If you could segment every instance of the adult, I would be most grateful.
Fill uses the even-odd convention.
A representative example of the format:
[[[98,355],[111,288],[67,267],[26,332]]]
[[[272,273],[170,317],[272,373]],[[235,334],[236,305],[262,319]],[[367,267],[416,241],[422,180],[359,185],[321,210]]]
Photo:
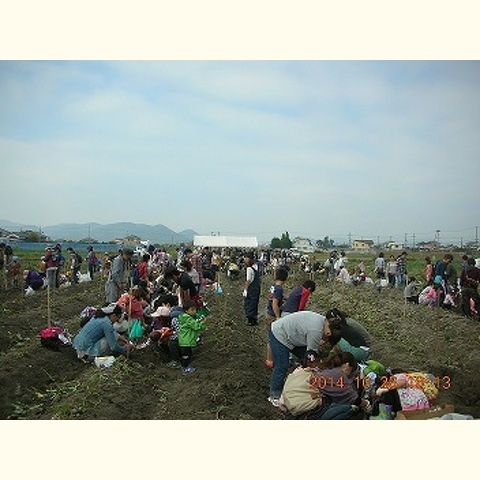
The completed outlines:
[[[175,266],[171,266],[166,269],[165,274],[165,280],[172,280],[176,284],[177,288],[178,298],[178,302],[179,306],[183,307],[184,303],[189,300],[192,300],[196,302],[198,307],[200,304],[200,298],[196,287],[192,279],[188,273],[181,271]]]
[[[381,251],[375,261],[374,267],[374,271],[376,274],[378,279],[382,279],[385,278],[385,264],[384,253],[382,252]]]
[[[389,260],[386,265],[386,275],[387,273],[389,287],[394,287],[395,285],[397,274],[397,262],[394,255],[390,255]]]
[[[88,271],[91,281],[94,277],[94,273],[96,270],[98,262],[98,259],[96,255],[92,246],[87,247],[87,259]]]
[[[426,256],[425,259],[425,277],[426,285],[430,285],[433,281],[434,277],[434,267],[432,263],[431,258],[430,256]]]
[[[79,277],[81,262],[82,260],[80,256],[72,247],[68,247],[67,249],[70,253],[70,261],[71,279],[71,283],[76,285],[79,281]]]
[[[352,382],[352,378],[358,369],[358,364],[353,355],[347,352],[343,352],[332,357],[319,369],[314,370],[310,382],[311,387],[319,392],[322,396],[322,400],[320,404],[311,410],[299,416],[295,416],[287,414],[286,419],[292,419],[329,420],[343,420],[350,419],[359,408],[365,408],[369,406],[368,402],[361,397],[355,388]],[[283,396],[288,393],[284,391]]]
[[[342,331],[342,336],[330,352],[332,354],[344,352],[348,352],[352,354],[357,362],[365,362],[371,357],[371,337],[368,331],[360,323],[353,319],[345,317],[345,314],[337,309],[333,309],[328,312],[329,316],[336,316],[340,318],[345,318],[345,322]]]
[[[42,273],[35,270],[24,270],[23,276],[25,283],[25,289],[38,290],[42,289],[44,286],[44,276]]]
[[[115,322],[119,321],[122,315],[122,310],[120,306],[113,304],[97,310],[94,317],[85,324],[74,338],[72,344],[77,353],[77,357],[84,362],[88,362],[93,357],[104,356],[113,353],[125,354],[128,358],[133,347],[131,343],[127,342],[125,338],[115,332],[113,325]]]
[[[406,283],[407,269],[406,262],[407,253],[408,252],[404,251],[397,257],[396,262],[397,267],[396,276],[396,284],[398,288],[404,288],[404,287]]]
[[[329,343],[332,348],[342,336],[342,330],[346,321],[328,311],[325,316],[311,311],[300,311],[284,316],[272,323],[269,335],[269,341],[273,359],[273,369],[270,384],[270,395],[267,399],[276,407],[280,407],[279,399],[281,395],[289,365],[290,352],[302,359],[307,350],[319,351],[320,346]]]
[[[116,303],[125,289],[125,273],[133,255],[133,251],[129,249],[125,249],[120,251],[118,255],[113,260],[110,267],[105,287],[106,303]]]
[[[47,246],[45,249],[45,254],[43,257],[43,262],[45,263],[46,281],[47,287],[51,288],[60,286],[59,285],[58,277],[59,279],[60,259],[58,253],[53,247]]]
[[[193,252],[191,248],[186,248],[184,253],[185,257],[191,264],[193,269],[197,272],[198,276],[198,280],[196,283],[194,279],[195,284],[199,293],[202,292],[203,286],[203,273],[202,258],[198,255]]]
[[[243,294],[244,300],[244,310],[247,320],[247,326],[254,326],[258,325],[258,316],[260,293],[261,288],[260,273],[258,267],[255,262],[255,258],[253,252],[248,252],[244,255],[245,275],[245,281]]]
[[[480,269],[476,265],[475,259],[471,258],[468,258],[466,267],[462,272],[460,277],[461,295],[461,308],[464,315],[471,317],[475,315],[474,310],[476,315],[480,315],[480,300],[478,292],[478,288],[480,280]]]

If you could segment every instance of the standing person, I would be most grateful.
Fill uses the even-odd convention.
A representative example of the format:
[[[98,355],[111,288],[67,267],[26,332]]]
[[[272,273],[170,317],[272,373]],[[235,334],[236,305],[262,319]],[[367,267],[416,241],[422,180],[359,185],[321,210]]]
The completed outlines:
[[[45,264],[46,279],[46,283],[48,288],[57,288],[59,285],[59,278],[60,260],[54,249],[50,246],[47,246],[45,250],[45,255],[43,256],[43,260]]]
[[[451,264],[453,260],[453,255],[446,253],[443,258],[436,263],[435,268],[434,279],[434,283],[442,286],[444,297],[449,291],[449,283],[452,282],[452,278],[456,283],[456,271]],[[455,283],[451,283],[451,285],[455,286]]]
[[[179,328],[178,333],[178,343],[180,348],[182,372],[185,375],[192,373],[196,370],[191,364],[193,349],[197,344],[198,334],[206,329],[206,325],[204,321],[195,319],[197,310],[195,302],[188,299],[183,305],[184,313],[181,313],[178,317]]]
[[[390,255],[389,260],[386,265],[386,273],[388,278],[388,282],[390,287],[394,287],[395,285],[397,273],[397,262],[394,255]]]
[[[301,311],[284,316],[272,323],[269,335],[269,339],[273,360],[273,369],[270,384],[270,393],[268,400],[276,407],[280,406],[279,398],[282,392],[290,360],[290,352],[302,359],[308,349],[318,352],[320,347],[328,342],[332,347],[340,340],[346,319],[332,314],[333,310],[327,312],[326,316],[310,311]]]
[[[247,326],[258,326],[258,310],[261,286],[260,281],[260,273],[254,259],[254,254],[251,252],[247,252],[244,256],[244,262],[246,273],[243,295],[244,299],[244,310],[247,320]]]
[[[474,311],[476,311],[478,316],[480,309],[480,300],[478,292],[478,288],[480,280],[480,269],[477,267],[473,258],[468,258],[466,267],[462,272],[460,277],[461,295],[461,308],[464,315],[468,317],[473,317],[472,305]]]
[[[125,280],[125,274],[127,267],[128,267],[133,255],[133,251],[129,249],[125,249],[120,251],[118,255],[114,259],[111,264],[105,286],[106,301],[109,303],[113,303],[117,302],[126,287]]]
[[[20,288],[21,286],[23,271],[21,264],[18,257],[14,255],[10,264],[8,268],[8,282],[11,287],[16,288]]]
[[[67,249],[70,253],[70,262],[71,278],[71,282],[76,285],[79,281],[79,279],[78,275],[80,271],[80,267],[82,262],[82,258],[81,257],[72,247],[68,247]]]
[[[112,353],[118,353],[123,354],[129,357],[134,344],[127,342],[125,338],[115,332],[113,324],[119,320],[122,315],[122,310],[120,306],[116,305],[110,305],[97,310],[94,317],[85,324],[73,340],[72,344],[76,351],[79,359],[85,362],[89,361],[93,357],[103,356]]]
[[[384,253],[380,252],[375,260],[374,271],[376,274],[378,279],[380,280],[384,278],[385,278],[385,264]]]
[[[316,283],[311,280],[306,280],[303,284],[295,288],[288,296],[282,308],[282,316],[287,314],[305,310],[310,296],[316,289]]]
[[[348,260],[344,251],[341,251],[340,253],[340,257],[337,259],[334,265],[335,273],[335,274],[337,277],[343,267],[346,267]]]
[[[137,268],[138,270],[138,281],[148,281],[149,277],[149,264],[151,257],[152,256],[148,253],[143,253],[141,263],[140,261]]]
[[[406,259],[407,253],[408,252],[404,251],[397,257],[396,262],[397,266],[396,279],[396,283],[398,288],[402,288],[405,286],[407,273]]]
[[[87,247],[87,256],[88,272],[91,280],[93,280],[96,267],[98,263],[98,259],[96,255],[92,246]]]
[[[427,285],[429,285],[433,282],[434,276],[434,269],[430,256],[426,256],[425,259],[426,264],[425,269],[425,280]]]
[[[270,330],[272,322],[281,317],[281,309],[284,299],[284,293],[283,286],[288,277],[288,272],[284,268],[280,268],[275,272],[274,283],[270,288],[268,298],[266,319],[267,335],[266,358],[265,363],[269,368],[273,368],[273,363],[271,351],[268,341],[268,334]]]

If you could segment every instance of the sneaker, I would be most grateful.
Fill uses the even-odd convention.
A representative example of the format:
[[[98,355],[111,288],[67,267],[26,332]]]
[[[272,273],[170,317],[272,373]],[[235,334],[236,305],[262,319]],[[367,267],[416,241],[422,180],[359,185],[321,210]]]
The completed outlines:
[[[196,371],[196,368],[189,366],[190,367],[186,367],[182,368],[182,371],[183,375],[187,375],[192,373]]]
[[[269,396],[268,399],[268,400],[274,407],[279,408],[280,406],[280,402],[279,398],[277,398]]]
[[[138,350],[140,350],[145,348],[149,346],[150,345],[150,341],[148,340],[140,344],[135,347]]]
[[[180,363],[176,361],[172,360],[166,364],[167,367],[176,369],[180,368]]]

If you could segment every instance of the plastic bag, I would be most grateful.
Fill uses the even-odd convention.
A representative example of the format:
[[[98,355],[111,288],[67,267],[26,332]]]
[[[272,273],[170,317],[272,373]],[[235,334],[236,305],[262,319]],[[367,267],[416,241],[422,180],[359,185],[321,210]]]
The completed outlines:
[[[131,340],[137,339],[142,337],[144,333],[144,328],[140,320],[137,319],[133,321],[130,331],[129,336]]]
[[[105,356],[101,357],[95,357],[94,362],[95,365],[99,368],[107,368],[113,365],[113,364],[116,360],[117,359],[113,356]]]

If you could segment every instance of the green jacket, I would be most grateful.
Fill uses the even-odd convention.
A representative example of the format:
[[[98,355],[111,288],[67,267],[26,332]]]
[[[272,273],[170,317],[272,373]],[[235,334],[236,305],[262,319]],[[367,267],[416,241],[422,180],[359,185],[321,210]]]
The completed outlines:
[[[197,320],[187,313],[183,313],[178,316],[179,328],[178,337],[179,347],[195,347],[197,343],[198,334],[206,329],[206,325],[205,322]]]

